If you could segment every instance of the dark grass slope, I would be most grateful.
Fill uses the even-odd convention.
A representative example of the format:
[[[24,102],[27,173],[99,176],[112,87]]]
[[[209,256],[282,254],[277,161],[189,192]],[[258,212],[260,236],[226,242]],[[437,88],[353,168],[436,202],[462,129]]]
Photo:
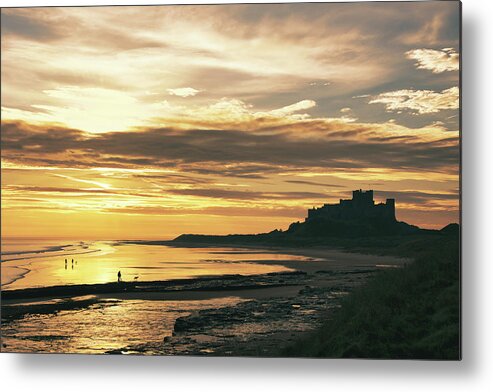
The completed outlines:
[[[402,269],[385,271],[378,275],[365,286],[356,290],[343,300],[342,306],[334,312],[319,330],[283,350],[281,355],[301,357],[425,359],[441,359],[456,360],[460,359],[460,267],[459,234],[444,232],[442,236],[435,236],[405,241],[391,250],[387,248],[383,253],[411,256],[416,260]],[[374,247],[370,253],[376,252]]]

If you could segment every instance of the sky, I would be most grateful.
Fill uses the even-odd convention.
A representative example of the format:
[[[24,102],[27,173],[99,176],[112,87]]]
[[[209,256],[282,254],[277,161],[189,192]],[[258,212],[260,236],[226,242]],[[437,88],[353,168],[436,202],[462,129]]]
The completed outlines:
[[[459,3],[454,1],[423,2],[215,5],[199,6],[149,6],[1,9],[1,81],[2,237],[55,237],[86,239],[172,238],[182,233],[256,233],[287,228],[291,222],[304,220],[308,208],[349,198],[353,189],[374,189],[376,202],[396,198],[397,219],[428,228],[440,228],[459,219]]]

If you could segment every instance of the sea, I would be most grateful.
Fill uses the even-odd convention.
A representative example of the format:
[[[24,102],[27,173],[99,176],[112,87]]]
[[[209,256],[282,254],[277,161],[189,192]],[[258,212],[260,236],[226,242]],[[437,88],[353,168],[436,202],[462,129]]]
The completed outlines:
[[[235,248],[182,248],[170,246],[132,244],[112,240],[90,241],[70,241],[58,239],[3,239],[1,251],[1,290],[11,290],[62,285],[105,283],[117,281],[119,271],[123,280],[139,282],[240,274],[251,275],[288,271],[287,267],[275,264],[275,260],[304,260],[304,256],[282,254],[272,251]],[[248,299],[231,296],[199,300],[99,299],[92,305],[45,314],[41,313],[26,314],[22,317],[12,320],[2,320],[1,331],[2,351],[19,352],[104,354],[116,352],[122,354],[163,354],[163,341],[172,334],[176,319],[201,310],[235,306]],[[61,300],[38,298],[16,306],[38,305]],[[85,301],[87,296],[83,298],[72,298],[73,301]],[[268,260],[268,264],[261,263]]]
[[[64,285],[105,283],[116,281],[119,271],[124,281],[151,281],[233,274],[249,275],[288,271],[286,266],[271,264],[275,260],[305,260],[304,256],[282,254],[273,251],[236,248],[183,248],[171,246],[135,244],[109,240],[105,241],[71,241],[52,239],[3,239],[1,251],[1,284],[3,290]],[[270,264],[261,264],[262,260],[270,261]]]

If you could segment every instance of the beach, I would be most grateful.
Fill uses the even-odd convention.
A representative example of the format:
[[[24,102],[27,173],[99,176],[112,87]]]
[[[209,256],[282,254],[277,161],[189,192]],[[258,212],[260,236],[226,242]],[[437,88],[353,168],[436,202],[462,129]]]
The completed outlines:
[[[186,248],[155,243],[107,242],[103,252],[80,253],[76,256],[77,266],[92,263],[105,279],[106,269],[122,268],[127,279],[117,284],[115,277],[108,281],[92,277],[82,281],[69,274],[69,283],[51,284],[57,280],[49,278],[46,285],[28,285],[30,272],[23,277],[2,287],[2,351],[19,351],[180,355],[184,354],[233,355],[275,355],[279,347],[318,327],[323,317],[338,305],[341,299],[381,269],[401,267],[410,260],[396,257],[365,255],[324,248],[272,248],[195,246]],[[42,257],[36,270],[37,281],[53,267],[50,257]],[[57,283],[66,270],[56,254],[59,272]],[[86,251],[101,248],[101,244],[85,243]],[[134,256],[137,249],[146,256],[140,259]],[[128,279],[128,271],[133,271],[137,279]],[[2,271],[5,265],[21,262],[15,260],[2,263]],[[29,267],[23,260],[22,268]],[[161,261],[165,253],[168,260]]]

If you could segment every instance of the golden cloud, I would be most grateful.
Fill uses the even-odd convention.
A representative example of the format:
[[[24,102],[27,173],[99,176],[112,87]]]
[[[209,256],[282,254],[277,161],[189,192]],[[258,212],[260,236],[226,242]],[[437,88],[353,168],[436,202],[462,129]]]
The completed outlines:
[[[422,114],[436,113],[442,110],[459,109],[459,87],[452,87],[439,92],[428,90],[420,90],[406,89],[382,93],[372,98],[369,102],[371,104],[380,103],[386,105],[387,111],[398,111],[408,110]]]
[[[191,87],[183,87],[181,88],[176,88],[172,89],[172,88],[167,89],[167,92],[171,95],[173,95],[181,97],[188,97],[197,95],[200,91]]]
[[[448,71],[455,71],[459,70],[459,54],[452,48],[445,48],[441,50],[427,49],[417,49],[406,52],[407,58],[416,60],[416,67],[419,69],[423,69],[430,70],[434,73],[440,73]]]

